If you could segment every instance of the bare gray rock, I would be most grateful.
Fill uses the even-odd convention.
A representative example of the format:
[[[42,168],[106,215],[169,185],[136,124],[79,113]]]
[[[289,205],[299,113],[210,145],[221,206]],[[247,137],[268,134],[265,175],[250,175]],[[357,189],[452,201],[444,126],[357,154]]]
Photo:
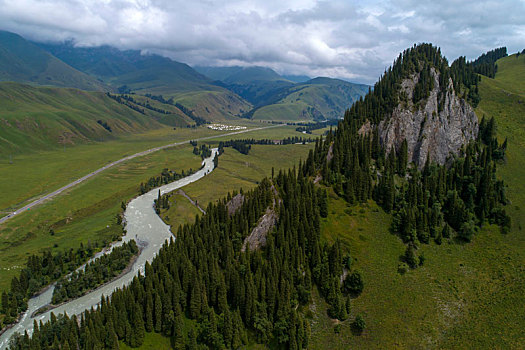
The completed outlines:
[[[388,151],[399,149],[403,140],[407,139],[408,151],[408,162],[414,161],[421,169],[429,156],[432,162],[444,164],[451,154],[457,155],[463,145],[476,138],[478,133],[478,119],[473,109],[465,100],[458,97],[455,93],[452,80],[449,80],[445,97],[443,110],[438,113],[438,100],[440,88],[439,83],[439,73],[432,67],[431,74],[434,79],[434,87],[426,101],[420,102],[414,105],[412,98],[420,74],[415,74],[402,82],[400,95],[403,99],[394,110],[391,117],[379,122],[379,133],[381,142]]]
[[[331,143],[329,147],[329,148],[326,159],[327,162],[330,162],[333,157],[333,143]]]
[[[226,205],[228,212],[228,213],[230,216],[234,214],[242,205],[244,202],[244,197],[242,194],[238,194],[232,198]]]
[[[278,220],[278,217],[274,209],[270,207],[268,207],[264,215],[262,216],[257,225],[252,231],[249,236],[244,239],[243,245],[241,249],[242,252],[246,251],[247,247],[251,250],[255,250],[266,245],[267,238],[267,234],[273,229]]]
[[[247,247],[251,250],[255,250],[266,245],[267,237],[268,233],[274,228],[278,221],[278,215],[276,211],[277,207],[282,204],[282,200],[279,195],[277,190],[272,183],[271,189],[273,194],[272,203],[266,210],[265,214],[260,218],[256,227],[252,231],[249,236],[246,237],[243,243],[241,250],[242,252],[246,251]]]

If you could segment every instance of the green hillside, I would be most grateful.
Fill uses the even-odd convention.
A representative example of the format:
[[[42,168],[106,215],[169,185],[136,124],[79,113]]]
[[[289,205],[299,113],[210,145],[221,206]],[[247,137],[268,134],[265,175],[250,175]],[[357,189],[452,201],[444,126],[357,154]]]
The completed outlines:
[[[139,132],[160,127],[164,125],[184,126],[194,123],[175,107],[171,107],[172,114],[165,114],[143,108],[144,114],[138,112],[108,97],[104,92],[88,92],[81,90],[66,88],[38,87],[16,83],[5,82],[0,84],[0,122],[2,126],[0,130],[0,154],[13,154],[26,153],[35,150],[45,150],[87,142],[91,140],[107,140],[116,138],[120,135]],[[153,106],[157,101],[149,101]],[[163,109],[170,109],[168,105]]]
[[[121,92],[132,92],[143,95],[147,94],[162,95],[167,99],[173,97],[175,102],[180,103],[186,107],[192,109],[197,116],[210,121],[230,119],[242,114],[251,109],[251,105],[236,94],[220,86],[214,85],[211,79],[199,73],[186,64],[174,61],[168,58],[152,54],[143,54],[138,50],[130,50],[122,51],[112,47],[105,46],[88,48],[76,47],[69,43],[40,45],[46,50],[79,70],[98,77]]]
[[[203,118],[209,121],[236,120],[241,116],[252,108],[252,105],[237,95],[225,90],[218,91],[191,91],[183,93],[171,94],[166,94],[166,96],[173,97],[175,101],[192,110],[196,116]]]
[[[350,107],[352,103],[368,92],[369,87],[367,85],[355,84],[336,79],[324,78],[316,78],[304,83],[295,85],[284,91],[278,92],[281,98],[276,102],[266,106],[256,109],[253,113],[252,119],[261,120],[315,120],[334,119],[342,117],[346,109]]]
[[[497,61],[498,69],[495,79],[488,78],[483,76],[479,88],[482,99],[477,109],[478,116],[495,117],[498,129],[498,136],[502,142],[506,137],[508,141],[507,158],[506,163],[498,169],[500,175],[508,185],[507,195],[512,203],[513,210],[508,212],[512,215],[513,233],[517,234],[525,224],[525,184],[523,180],[525,176],[525,151],[525,55],[511,55]],[[518,246],[523,250],[525,246],[525,238],[522,234]]]
[[[64,87],[71,87],[88,90],[108,91],[109,87],[93,77],[79,71],[66,64],[50,54],[16,34],[4,31],[0,31],[0,81],[7,81],[28,82],[41,85],[50,85]]]
[[[243,116],[257,120],[294,121],[308,121],[340,118],[348,107],[367,92],[369,87],[365,85],[351,83],[341,80],[321,77],[310,79],[302,83],[296,83],[281,76],[271,69],[262,67],[195,67],[199,72],[209,77],[253,104],[255,108]]]
[[[352,317],[360,313],[365,317],[367,328],[361,336],[354,335],[348,322],[343,323],[339,334],[332,333],[337,321],[331,319],[323,313],[315,313],[313,319],[311,349],[340,348],[417,349],[521,349],[525,341],[523,330],[525,323],[521,310],[525,310],[525,239],[523,228],[525,224],[525,167],[525,93],[525,56],[512,55],[498,61],[498,71],[494,80],[483,76],[479,86],[481,101],[476,110],[477,116],[496,117],[499,141],[508,138],[507,161],[498,167],[498,174],[508,186],[506,191],[510,204],[505,208],[513,220],[510,233],[502,234],[498,228],[487,224],[474,237],[471,243],[463,244],[450,240],[444,240],[441,246],[434,243],[420,246],[426,259],[424,265],[403,275],[397,273],[397,265],[404,250],[401,240],[389,232],[391,217],[371,202],[363,205],[349,206],[334,194],[330,195],[329,216],[322,221],[323,236],[330,242],[338,238],[351,250],[357,268],[362,271],[365,283],[364,292],[352,303]],[[324,309],[323,300],[315,297],[316,308]]]
[[[252,119],[257,120],[286,121],[292,122],[299,121],[315,121],[315,109],[301,101],[294,102],[278,103],[265,106],[257,109],[253,115]]]
[[[143,54],[137,50],[128,50],[122,51],[109,46],[93,47],[76,47],[71,43],[63,44],[40,44],[41,47],[55,56],[79,70],[107,81],[116,86],[126,85],[132,90],[155,89],[168,85],[172,91],[182,91],[209,88],[209,79],[198,73],[189,66],[158,55],[150,54]]]

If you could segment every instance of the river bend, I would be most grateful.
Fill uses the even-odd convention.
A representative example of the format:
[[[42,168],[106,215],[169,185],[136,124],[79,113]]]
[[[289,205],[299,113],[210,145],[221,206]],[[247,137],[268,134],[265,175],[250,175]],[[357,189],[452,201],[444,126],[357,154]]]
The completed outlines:
[[[121,241],[115,242],[104,253],[110,252],[113,247],[120,246],[124,242],[135,239],[138,245],[142,248],[140,254],[129,271],[118,278],[81,297],[70,301],[44,313],[31,317],[33,313],[45,305],[50,304],[54,288],[54,284],[41,294],[32,298],[28,302],[28,310],[24,313],[19,322],[5,332],[0,337],[0,349],[6,349],[9,343],[9,338],[17,332],[23,333],[26,329],[30,335],[33,329],[33,321],[42,322],[49,320],[51,311],[56,315],[66,312],[69,316],[81,314],[84,310],[97,306],[103,295],[108,296],[116,289],[129,284],[138,273],[144,274],[145,265],[147,261],[151,262],[165,241],[173,237],[169,226],[164,223],[156,213],[153,206],[155,198],[157,199],[159,190],[163,194],[176,190],[200,179],[215,169],[213,159],[217,152],[217,148],[213,148],[211,156],[203,161],[203,167],[192,175],[154,189],[132,200],[127,206],[124,214],[126,222],[126,234]]]

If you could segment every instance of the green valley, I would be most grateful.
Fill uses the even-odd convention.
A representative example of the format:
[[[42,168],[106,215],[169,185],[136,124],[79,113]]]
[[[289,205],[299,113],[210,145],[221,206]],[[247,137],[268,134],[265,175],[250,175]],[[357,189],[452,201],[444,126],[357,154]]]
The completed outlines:
[[[194,111],[197,116],[209,120],[218,120],[231,119],[242,114],[251,108],[251,104],[225,88],[213,84],[210,79],[200,74],[187,65],[158,55],[150,54],[144,54],[135,50],[120,50],[107,46],[88,48],[75,47],[70,43],[59,45],[42,45],[43,48],[60,59],[83,72],[94,75],[121,93],[128,92],[145,95],[145,94],[162,95],[167,99],[172,98],[177,102]]]
[[[523,349],[525,342],[525,49],[518,49],[525,4],[482,1],[474,7],[455,4],[456,17],[442,4],[310,2],[194,2],[190,4],[113,1],[72,3],[50,0],[43,3],[4,4],[0,16],[0,350],[174,349],[178,350],[235,349]],[[436,43],[422,42],[429,35]]]
[[[0,121],[2,125],[0,132],[0,154],[5,156],[31,153],[37,149],[42,151],[62,148],[95,141],[113,140],[119,137],[143,132],[168,126],[185,127],[194,124],[192,120],[174,107],[169,106],[163,108],[174,114],[165,114],[147,109],[141,108],[141,112],[132,109],[115,101],[102,92],[90,92],[74,89],[47,87],[37,87],[15,83],[0,83],[0,97],[3,101],[0,107]]]

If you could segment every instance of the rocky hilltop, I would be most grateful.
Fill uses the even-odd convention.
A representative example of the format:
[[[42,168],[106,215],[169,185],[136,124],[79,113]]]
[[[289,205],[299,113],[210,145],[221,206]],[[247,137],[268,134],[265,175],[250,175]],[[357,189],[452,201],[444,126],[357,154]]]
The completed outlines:
[[[478,136],[478,119],[472,107],[463,99],[456,95],[452,79],[448,78],[448,85],[446,89],[441,89],[439,75],[435,68],[431,68],[430,73],[433,80],[433,88],[430,92],[428,98],[413,103],[413,95],[421,73],[415,73],[401,82],[399,104],[394,109],[390,118],[386,118],[379,123],[379,134],[381,142],[387,150],[399,150],[403,140],[407,139],[408,151],[408,162],[412,161],[421,168],[425,163],[428,156],[432,162],[444,164],[451,154],[457,155],[462,146]]]

